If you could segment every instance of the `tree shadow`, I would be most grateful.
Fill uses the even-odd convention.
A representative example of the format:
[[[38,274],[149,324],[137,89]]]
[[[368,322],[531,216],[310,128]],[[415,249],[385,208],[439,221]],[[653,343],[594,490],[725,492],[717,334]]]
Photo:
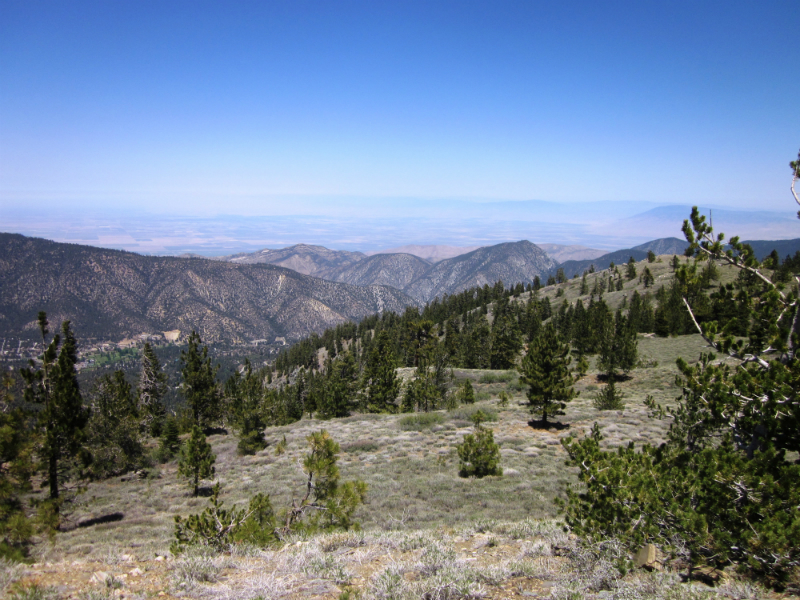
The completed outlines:
[[[532,420],[528,422],[528,425],[534,429],[545,430],[553,430],[560,431],[565,430],[570,428],[571,425],[555,421],[550,421],[544,422],[541,420]]]
[[[630,375],[622,373],[617,373],[614,378],[614,382],[622,382],[630,380],[634,378]],[[609,379],[608,373],[598,373],[596,377],[596,381],[607,383]]]
[[[199,486],[198,489],[197,497],[211,497],[213,492],[213,486]]]
[[[88,519],[82,520],[77,523],[77,528],[84,528],[96,525],[120,521],[124,519],[124,514],[120,512],[117,512]]]
[[[204,429],[203,433],[208,436],[213,435],[227,435],[229,431],[223,427],[209,427]]]

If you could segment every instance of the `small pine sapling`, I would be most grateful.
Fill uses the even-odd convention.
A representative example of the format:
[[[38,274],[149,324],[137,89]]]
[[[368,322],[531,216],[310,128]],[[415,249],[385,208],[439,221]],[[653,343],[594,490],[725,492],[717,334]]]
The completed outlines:
[[[469,380],[465,380],[462,384],[459,393],[459,398],[463,404],[474,404],[475,400],[475,395],[473,386]]]
[[[479,410],[472,416],[472,420],[475,425],[475,434],[465,434],[463,441],[456,446],[459,459],[459,476],[464,477],[475,477],[480,478],[491,475],[498,476],[502,475],[502,469],[499,465],[500,459],[500,448],[494,441],[492,429],[483,428],[482,423],[487,420],[486,414]]]
[[[178,474],[189,479],[193,492],[193,496],[197,496],[199,492],[199,480],[212,478],[214,474],[215,456],[202,431],[199,426],[195,425],[192,428],[191,436],[182,449],[181,455],[178,464]]]
[[[608,380],[608,384],[595,395],[593,399],[593,406],[599,410],[623,410],[625,406],[622,393],[616,390],[615,380],[615,376],[610,376]]]
[[[507,407],[510,399],[509,394],[505,390],[501,390],[498,396],[498,405],[503,408]]]

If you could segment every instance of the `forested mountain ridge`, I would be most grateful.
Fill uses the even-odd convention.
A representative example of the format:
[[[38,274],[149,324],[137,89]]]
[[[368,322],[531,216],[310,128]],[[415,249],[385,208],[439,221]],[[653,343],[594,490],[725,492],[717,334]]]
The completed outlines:
[[[555,269],[557,265],[543,250],[531,242],[525,240],[486,247],[437,263],[422,276],[402,290],[409,295],[423,302],[429,301],[446,294],[451,295],[470,288],[494,284],[498,281],[502,281],[507,285],[519,283],[532,283],[536,277],[540,277]]]
[[[69,319],[80,336],[116,340],[138,334],[177,330],[185,334],[194,329],[207,341],[225,340],[235,342],[282,337],[296,339],[341,323],[385,311],[399,312],[416,301],[397,290],[382,286],[355,286],[306,276],[289,269],[265,264],[237,264],[203,259],[168,257],[149,257],[127,252],[56,242],[14,234],[0,233],[0,335],[25,337],[34,335],[36,314],[43,309],[54,323]]]

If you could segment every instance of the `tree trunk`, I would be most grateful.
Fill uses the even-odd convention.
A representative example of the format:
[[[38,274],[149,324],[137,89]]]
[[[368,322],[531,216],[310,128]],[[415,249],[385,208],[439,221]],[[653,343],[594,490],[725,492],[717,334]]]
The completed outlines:
[[[57,500],[59,497],[58,474],[58,460],[54,453],[49,457],[48,472],[49,494],[50,500]]]

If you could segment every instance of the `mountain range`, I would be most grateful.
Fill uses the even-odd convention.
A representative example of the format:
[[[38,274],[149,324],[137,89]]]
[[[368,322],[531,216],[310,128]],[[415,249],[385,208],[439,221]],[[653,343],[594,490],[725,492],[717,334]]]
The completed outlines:
[[[368,256],[358,253],[331,250],[318,246],[296,245],[280,250],[263,250],[259,252],[222,257],[223,260],[242,263],[270,262],[284,266],[298,265],[306,273],[334,281],[356,285],[386,285],[401,290],[421,303],[429,302],[438,296],[457,293],[474,286],[492,285],[499,280],[509,283],[531,283],[536,276],[545,277],[554,269],[557,263],[535,244],[524,240],[478,248],[433,262],[411,253],[384,253]],[[458,252],[458,247],[412,246],[407,249],[435,256]]]
[[[296,339],[341,323],[384,311],[402,312],[406,306],[416,304],[415,300],[395,288],[375,285],[359,286],[324,280],[271,264],[242,264],[197,258],[152,257],[126,252],[56,242],[14,234],[0,233],[0,337],[30,337],[35,335],[37,311],[44,310],[52,323],[70,320],[79,336],[115,340],[140,334],[179,330],[184,335],[195,329],[207,341],[225,340],[239,342],[280,337]]]
[[[209,259],[197,257],[157,257],[0,233],[0,337],[29,337],[35,334],[36,312],[46,310],[53,324],[69,318],[83,337],[117,340],[134,335],[178,330],[185,335],[194,328],[208,341],[224,340],[238,342],[283,337],[290,341],[335,325],[381,311],[402,312],[407,306],[420,305],[439,297],[502,280],[506,285],[532,283],[537,276],[542,282],[562,268],[568,279],[590,269],[601,270],[616,264],[645,259],[649,251],[659,254],[682,254],[687,243],[677,238],[664,238],[590,259],[557,262],[538,246],[526,240],[483,247],[432,263],[411,253],[362,254],[302,244],[285,248]],[[761,260],[775,248],[781,257],[800,250],[799,240],[749,241]]]

